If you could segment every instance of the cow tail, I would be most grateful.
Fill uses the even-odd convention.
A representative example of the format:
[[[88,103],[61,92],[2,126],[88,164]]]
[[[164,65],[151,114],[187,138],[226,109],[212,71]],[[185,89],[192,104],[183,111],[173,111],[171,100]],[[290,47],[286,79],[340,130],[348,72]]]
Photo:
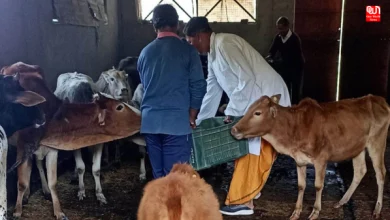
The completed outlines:
[[[23,164],[26,160],[31,159],[32,159],[33,156],[35,151],[36,151],[39,146],[38,143],[26,143],[26,146],[21,147],[17,147],[17,155],[16,162],[12,165],[10,169],[7,170],[7,173],[10,173],[14,171],[19,165]],[[28,149],[27,151],[24,149]]]

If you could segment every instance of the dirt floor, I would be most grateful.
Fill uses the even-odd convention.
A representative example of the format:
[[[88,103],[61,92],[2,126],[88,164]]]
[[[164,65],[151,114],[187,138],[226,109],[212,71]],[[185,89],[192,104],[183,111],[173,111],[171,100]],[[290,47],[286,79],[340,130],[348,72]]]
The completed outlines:
[[[70,220],[95,220],[99,219],[106,220],[122,219],[127,220],[135,220],[138,204],[140,200],[143,186],[138,180],[139,161],[134,159],[124,162],[120,168],[113,168],[102,172],[104,176],[102,183],[103,191],[109,204],[102,206],[98,205],[94,193],[94,182],[90,171],[85,174],[86,198],[80,202],[77,197],[78,186],[70,183],[71,175],[70,170],[59,177],[57,188],[63,210]],[[372,168],[370,160],[367,161],[368,172],[349,203],[338,210],[332,207],[338,201],[351,182],[353,170],[350,163],[339,164],[337,168],[331,163],[328,167],[322,199],[322,210],[320,214],[320,219],[370,219],[376,201],[377,189],[375,174]],[[275,163],[270,176],[260,198],[255,201],[255,214],[247,217],[231,217],[223,216],[225,220],[252,219],[288,219],[294,208],[297,195],[297,177],[294,161],[288,157],[280,155]],[[40,220],[53,219],[52,203],[44,199],[42,191],[38,190],[29,198],[29,203],[24,206],[22,219]],[[212,185],[222,204],[224,200],[233,169],[231,162],[220,176],[210,171],[204,178]],[[310,214],[313,206],[315,197],[314,180],[314,167],[308,167],[306,192],[304,198],[304,206],[301,219],[307,218]],[[386,180],[382,219],[390,219],[390,184]],[[388,171],[390,167],[390,153],[388,148],[386,158]],[[9,214],[12,215],[12,206]]]

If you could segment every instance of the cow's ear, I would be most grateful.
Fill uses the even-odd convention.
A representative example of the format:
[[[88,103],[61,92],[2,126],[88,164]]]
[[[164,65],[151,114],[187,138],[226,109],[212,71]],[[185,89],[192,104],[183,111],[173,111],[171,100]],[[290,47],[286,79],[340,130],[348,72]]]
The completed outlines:
[[[278,95],[273,95],[271,98],[272,102],[276,103],[277,105],[279,103],[281,96],[281,94],[276,94]]]
[[[277,114],[277,107],[275,106],[271,106],[270,109],[271,114],[273,118],[276,118]]]
[[[8,67],[9,66],[4,66],[6,67],[3,67],[0,71],[1,74],[5,74],[4,73]]]
[[[15,95],[8,96],[8,98],[11,102],[21,104],[27,107],[29,107],[37,105],[42,103],[46,101],[46,99],[42,96],[34,92],[30,91],[23,91],[19,92]]]

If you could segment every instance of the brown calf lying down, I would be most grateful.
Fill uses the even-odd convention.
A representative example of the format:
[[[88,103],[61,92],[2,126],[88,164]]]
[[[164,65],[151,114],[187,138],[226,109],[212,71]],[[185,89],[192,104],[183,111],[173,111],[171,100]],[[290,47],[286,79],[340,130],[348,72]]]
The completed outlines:
[[[390,117],[389,107],[384,98],[371,95],[355,99],[349,99],[333,102],[320,104],[313,100],[309,99],[302,100],[297,106],[289,107],[283,107],[275,103],[281,96],[277,95],[272,97],[263,96],[253,104],[245,115],[231,130],[232,135],[239,139],[260,136],[272,144],[277,152],[291,156],[297,162],[298,186],[299,191],[295,209],[290,219],[298,219],[302,210],[302,204],[303,196],[306,185],[306,166],[314,163],[315,171],[315,177],[316,199],[310,219],[317,219],[321,208],[321,197],[324,184],[325,170],[328,161],[336,162],[353,159],[354,176],[351,184],[344,196],[334,207],[338,208],[347,203],[367,171],[365,160],[365,149],[367,149],[372,160],[376,175],[378,190],[377,201],[373,214],[373,218],[379,218],[383,203],[383,197],[384,183],[386,171],[384,163],[384,156]]]
[[[165,177],[154,180],[148,183],[145,188],[138,211],[138,220],[222,220],[222,216],[219,211],[219,203],[215,194],[211,186],[207,184],[191,166],[187,164],[175,164],[169,174]]]

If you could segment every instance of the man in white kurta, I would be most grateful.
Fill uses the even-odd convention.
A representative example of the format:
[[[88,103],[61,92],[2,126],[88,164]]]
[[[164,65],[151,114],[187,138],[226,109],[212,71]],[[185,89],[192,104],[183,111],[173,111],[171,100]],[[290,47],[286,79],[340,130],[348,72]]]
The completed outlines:
[[[223,91],[225,91],[230,100],[225,111],[226,121],[229,121],[229,116],[243,116],[246,112],[252,103],[264,95],[270,96],[278,94],[281,94],[281,98],[278,103],[283,106],[290,106],[290,99],[287,87],[282,78],[250,44],[240,37],[234,34],[222,33],[213,33],[205,17],[194,17],[189,21],[184,30],[187,40],[202,53],[208,53],[208,65],[207,92],[203,100],[201,108],[196,123],[199,124],[203,120],[209,118],[214,117],[217,111]],[[221,213],[229,215],[248,215],[253,214],[253,206],[252,199],[259,195],[261,189],[252,189],[258,192],[255,194],[245,195],[245,193],[237,193],[246,198],[229,199],[229,194],[226,202],[228,206],[222,208]],[[249,147],[250,155],[260,158],[262,142],[259,138],[249,139]],[[261,183],[257,184],[256,188],[262,188],[265,182],[261,176]],[[262,162],[257,161],[253,163],[261,166],[264,162],[264,157]],[[237,188],[246,188],[241,185],[248,183],[243,183]],[[273,161],[266,163],[271,167]],[[237,174],[242,178],[246,174]],[[267,150],[272,158],[273,153]],[[231,186],[229,192],[231,195],[230,191],[234,191]],[[236,165],[235,174],[237,171],[237,160]],[[263,171],[269,172],[270,168]],[[263,176],[264,173],[257,173]],[[239,172],[246,172],[247,169],[243,171]],[[232,184],[235,177],[233,176]]]

